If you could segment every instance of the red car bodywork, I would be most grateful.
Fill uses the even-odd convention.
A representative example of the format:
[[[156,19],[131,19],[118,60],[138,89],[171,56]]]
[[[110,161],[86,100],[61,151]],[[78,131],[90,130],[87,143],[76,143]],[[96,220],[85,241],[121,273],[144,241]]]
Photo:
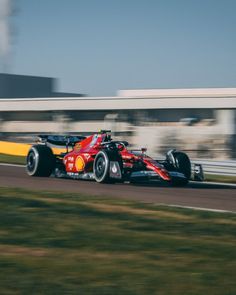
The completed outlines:
[[[136,150],[128,150],[128,142],[124,141],[115,141],[111,139],[110,131],[104,129],[98,133],[86,137],[82,136],[39,135],[37,144],[32,146],[28,153],[26,161],[26,170],[29,176],[34,176],[47,177],[51,176],[87,180],[94,180],[100,183],[110,183],[126,181],[132,183],[141,183],[150,181],[161,180],[175,186],[186,186],[190,179],[200,181],[204,181],[204,174],[201,164],[192,163],[186,153],[173,149],[167,151],[165,160],[156,160],[146,155],[146,149]],[[66,153],[53,154],[52,146],[66,146]],[[68,148],[72,148],[71,152]]]
[[[88,173],[93,172],[93,166],[94,160],[98,152],[104,149],[104,143],[111,141],[107,133],[99,133],[90,136],[80,142],[76,143],[72,151],[68,153],[64,156],[63,161],[67,173]],[[138,154],[127,149],[125,144],[121,142],[117,142],[117,148],[122,159],[124,169],[128,170],[133,168],[133,165],[138,162],[142,162],[145,167],[145,170],[154,171],[158,175],[165,181],[170,181],[171,177],[167,170],[161,164],[154,160],[150,157],[146,155],[144,150]]]

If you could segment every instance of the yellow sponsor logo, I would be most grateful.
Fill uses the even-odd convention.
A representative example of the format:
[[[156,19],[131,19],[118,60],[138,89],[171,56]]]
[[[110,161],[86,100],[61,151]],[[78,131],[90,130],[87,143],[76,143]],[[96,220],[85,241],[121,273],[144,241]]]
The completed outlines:
[[[83,171],[85,166],[85,164],[84,159],[80,156],[79,155],[76,159],[75,164],[76,170],[79,171]]]

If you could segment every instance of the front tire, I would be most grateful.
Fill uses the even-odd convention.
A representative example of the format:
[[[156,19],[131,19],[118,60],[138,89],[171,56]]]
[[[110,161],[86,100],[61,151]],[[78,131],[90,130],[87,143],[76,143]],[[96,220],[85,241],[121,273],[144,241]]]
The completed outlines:
[[[185,153],[181,152],[176,152],[178,153],[174,154],[175,159],[177,168],[179,172],[183,173],[188,180],[190,179],[191,175],[191,163],[189,158]]]
[[[31,176],[48,177],[50,176],[55,166],[55,157],[53,154],[52,150],[48,147],[44,145],[35,145],[30,148],[30,149],[27,156],[26,164],[26,168],[27,174]]]
[[[105,151],[100,151],[96,156],[94,162],[93,169],[95,181],[100,183],[109,182],[109,167],[110,163],[108,155]]]
[[[174,186],[186,186],[188,183],[191,176],[191,163],[189,157],[184,152],[178,151],[171,151],[167,154],[168,170],[173,170],[182,173],[185,177],[184,179],[178,178],[177,177],[172,179],[170,183]]]
[[[99,151],[94,160],[93,169],[94,177],[97,183],[108,183],[121,182],[122,180],[122,171],[123,165],[122,160],[118,152],[114,151],[106,150],[101,150],[103,151]],[[121,175],[121,178],[118,177],[118,180],[117,178],[112,176],[110,178],[110,163],[114,161],[118,163],[119,167],[116,167],[116,169],[120,170]]]

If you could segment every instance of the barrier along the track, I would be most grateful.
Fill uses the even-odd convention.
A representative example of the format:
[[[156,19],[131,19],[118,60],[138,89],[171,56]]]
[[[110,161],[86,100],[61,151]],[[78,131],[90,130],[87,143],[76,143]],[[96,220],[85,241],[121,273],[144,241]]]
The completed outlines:
[[[195,160],[192,162],[202,164],[204,172],[204,173],[208,174],[219,175],[232,176],[236,176],[236,161],[221,161],[205,160],[201,160],[197,159],[199,160]]]
[[[28,144],[16,143],[12,142],[0,141],[0,154],[3,154],[17,156],[25,156],[27,155],[29,150],[32,145],[33,144]],[[66,149],[62,147],[63,148],[55,148],[53,147],[52,149],[54,154],[60,154],[61,152],[65,152]]]

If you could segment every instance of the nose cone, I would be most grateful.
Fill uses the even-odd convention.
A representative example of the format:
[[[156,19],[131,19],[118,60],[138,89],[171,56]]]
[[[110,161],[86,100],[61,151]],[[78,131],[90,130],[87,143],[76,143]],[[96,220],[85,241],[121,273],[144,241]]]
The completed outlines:
[[[171,179],[171,177],[167,170],[166,170],[162,168],[162,169],[159,170],[159,174],[161,177],[162,178],[167,181],[170,181]]]

